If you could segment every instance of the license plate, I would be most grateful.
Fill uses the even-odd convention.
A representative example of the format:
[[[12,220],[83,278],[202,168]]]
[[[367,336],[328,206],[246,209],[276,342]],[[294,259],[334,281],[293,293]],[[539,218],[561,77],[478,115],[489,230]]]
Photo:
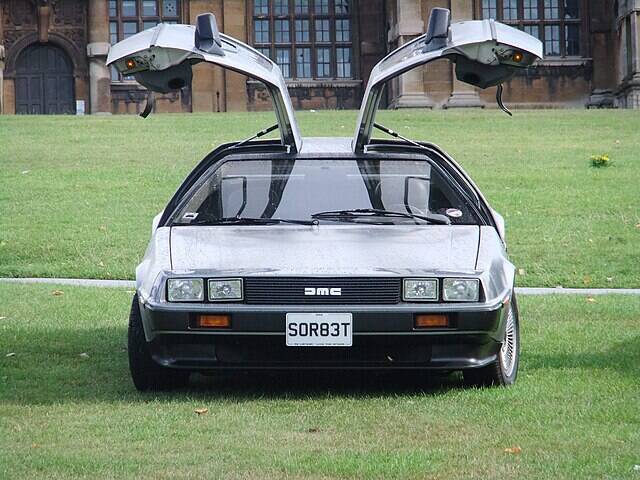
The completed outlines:
[[[352,346],[352,313],[288,313],[286,316],[286,346],[309,347],[338,347],[336,346],[347,347]]]

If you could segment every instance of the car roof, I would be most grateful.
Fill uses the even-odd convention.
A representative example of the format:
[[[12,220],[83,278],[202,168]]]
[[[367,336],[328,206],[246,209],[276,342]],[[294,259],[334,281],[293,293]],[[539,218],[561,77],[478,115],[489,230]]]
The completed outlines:
[[[302,147],[299,153],[305,155],[324,154],[328,153],[335,154],[352,154],[352,137],[304,137],[302,140]]]
[[[352,147],[353,137],[301,137],[301,150],[295,151],[283,145],[276,140],[254,140],[247,142],[231,143],[223,144],[211,152],[204,160],[210,159],[212,155],[217,158],[231,157],[235,160],[254,160],[260,158],[303,158],[307,159],[318,158],[377,158],[381,155],[387,156],[413,158],[435,157],[444,160],[449,159],[439,146],[429,142],[415,142],[402,139],[372,139],[364,151],[354,152]]]

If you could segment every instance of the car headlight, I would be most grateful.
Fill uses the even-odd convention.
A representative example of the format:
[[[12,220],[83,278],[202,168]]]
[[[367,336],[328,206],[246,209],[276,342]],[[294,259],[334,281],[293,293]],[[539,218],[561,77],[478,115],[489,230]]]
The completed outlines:
[[[208,296],[210,301],[222,301],[243,300],[243,284],[242,279],[210,279],[208,282]]]
[[[404,279],[403,299],[407,301],[434,301],[438,300],[438,279],[421,279]]]
[[[443,300],[451,302],[474,302],[479,301],[479,296],[480,288],[478,279],[445,278],[443,281]]]
[[[204,297],[203,279],[198,279],[173,278],[167,280],[167,297],[170,302],[192,302],[203,301]]]

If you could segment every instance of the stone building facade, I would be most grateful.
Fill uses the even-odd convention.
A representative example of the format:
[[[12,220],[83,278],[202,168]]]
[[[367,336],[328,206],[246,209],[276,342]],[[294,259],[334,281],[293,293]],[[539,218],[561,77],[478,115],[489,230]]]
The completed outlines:
[[[546,59],[505,84],[505,101],[512,105],[526,107],[605,107],[640,108],[640,0],[0,0],[0,112],[6,114],[71,113],[138,113],[143,108],[146,92],[134,81],[106,68],[105,59],[111,44],[160,22],[193,24],[199,13],[214,12],[221,31],[251,44],[279,63],[287,79],[295,108],[358,108],[370,70],[386,53],[423,33],[432,7],[450,7],[454,21],[492,17],[538,36],[544,42]],[[161,96],[156,102],[156,111],[179,112],[251,111],[271,107],[262,85],[238,74],[205,65],[196,65],[192,85],[179,92]],[[481,91],[455,80],[451,65],[442,60],[408,73],[388,85],[386,103],[390,108],[415,107],[444,108],[493,106],[495,90]]]

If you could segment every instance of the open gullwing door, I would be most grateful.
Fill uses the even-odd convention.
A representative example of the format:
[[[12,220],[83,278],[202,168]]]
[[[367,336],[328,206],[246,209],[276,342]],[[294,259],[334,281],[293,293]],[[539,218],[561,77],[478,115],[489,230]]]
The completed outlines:
[[[277,64],[251,47],[231,37],[218,32],[214,15],[209,13],[198,16],[196,26],[187,25],[161,24],[132,36],[112,46],[107,59],[107,65],[113,65],[123,75],[133,75],[138,82],[153,92],[167,93],[190,85],[192,77],[192,65],[201,62],[211,63],[240,73],[264,83],[272,98],[282,142],[295,152],[300,151],[302,141],[295,120],[293,109],[285,81]]]
[[[455,72],[459,80],[483,89],[498,85],[498,103],[503,107],[501,101],[502,83],[507,80],[519,69],[526,68],[543,57],[542,43],[531,35],[493,20],[467,21],[450,24],[450,10],[435,7],[430,16],[427,33],[393,51],[378,63],[372,70],[360,110],[353,145],[354,152],[362,152],[371,139],[375,116],[385,83],[389,80],[417,67],[441,58],[447,58],[456,65]]]

